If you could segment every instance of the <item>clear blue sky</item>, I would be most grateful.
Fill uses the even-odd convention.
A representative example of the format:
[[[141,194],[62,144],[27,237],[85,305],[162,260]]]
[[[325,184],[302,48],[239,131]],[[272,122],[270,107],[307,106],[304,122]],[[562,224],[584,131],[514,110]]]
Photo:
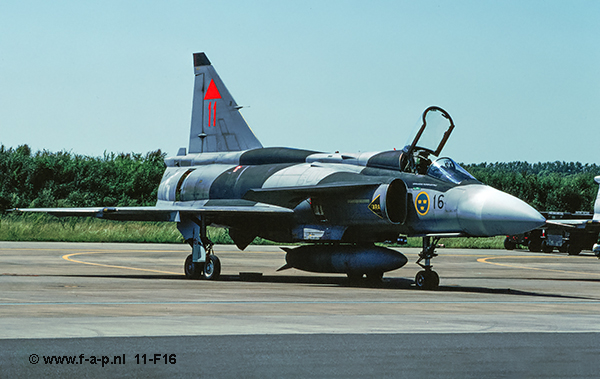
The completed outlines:
[[[0,142],[9,148],[28,143],[33,149],[62,150],[97,156],[107,152],[146,152],[160,148],[171,155],[188,142],[193,83],[192,52],[205,51],[238,103],[246,106],[242,113],[264,146],[288,146],[326,151],[358,152],[401,148],[422,111],[429,105],[439,105],[452,115],[457,126],[443,153],[463,162],[528,161],[576,161],[600,164],[600,118],[596,114],[600,106],[600,1],[289,1],[46,1],[8,0],[0,3]]]

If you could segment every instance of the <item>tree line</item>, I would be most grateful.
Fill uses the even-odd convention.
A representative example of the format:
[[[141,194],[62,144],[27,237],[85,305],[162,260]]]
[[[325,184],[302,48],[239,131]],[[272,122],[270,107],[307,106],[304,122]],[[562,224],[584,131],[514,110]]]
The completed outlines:
[[[157,191],[164,169],[165,154],[158,150],[149,152],[144,155],[135,153],[123,154],[106,153],[101,157],[91,157],[65,152],[32,151],[26,144],[13,149],[1,145],[0,150],[0,212],[19,207],[83,207],[106,206],[140,206],[155,205]],[[468,164],[462,166],[481,182],[520,198],[539,210],[558,211],[591,211],[598,191],[598,185],[593,182],[593,177],[600,174],[600,167],[596,164],[558,162],[534,163],[521,162]]]
[[[594,177],[600,175],[600,166],[593,164],[584,164],[577,162],[557,162],[533,163],[521,162],[499,163],[485,163],[464,165],[465,169],[482,182],[524,200],[538,210],[575,212],[580,211],[591,212],[598,192],[598,185],[593,181]]]
[[[65,152],[57,152],[39,151],[33,154],[27,145],[20,146],[15,149],[1,145],[0,150],[0,211],[18,207],[83,207],[106,206],[135,206],[154,205],[156,201],[157,191],[164,169],[165,154],[158,150],[143,155],[134,153],[128,154],[105,153],[103,157],[91,157]]]

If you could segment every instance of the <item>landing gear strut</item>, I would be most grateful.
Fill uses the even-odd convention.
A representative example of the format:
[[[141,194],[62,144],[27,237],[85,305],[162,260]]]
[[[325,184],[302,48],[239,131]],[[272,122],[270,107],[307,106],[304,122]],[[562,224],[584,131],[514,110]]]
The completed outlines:
[[[436,272],[432,270],[431,259],[436,256],[435,249],[440,238],[436,236],[431,242],[431,237],[423,237],[423,248],[419,255],[419,258],[416,263],[424,269],[418,272],[415,277],[415,284],[418,289],[435,290],[439,288],[439,276]],[[424,260],[424,264],[420,263]]]
[[[186,259],[184,265],[184,273],[187,279],[198,279],[202,277],[208,280],[219,280],[221,269],[220,261],[213,251],[213,242],[208,238],[206,230],[206,225],[203,219],[194,218],[179,221],[177,226],[187,242],[192,246],[192,253]]]

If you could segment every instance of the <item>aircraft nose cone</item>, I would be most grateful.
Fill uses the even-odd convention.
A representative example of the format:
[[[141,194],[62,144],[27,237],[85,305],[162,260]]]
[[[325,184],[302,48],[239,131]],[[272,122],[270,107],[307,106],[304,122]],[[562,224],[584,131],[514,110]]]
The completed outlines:
[[[529,231],[543,225],[546,220],[540,213],[523,201],[513,196],[488,186],[478,186],[465,189],[459,201],[457,212],[459,222],[464,231],[471,235],[476,236],[513,235]]]

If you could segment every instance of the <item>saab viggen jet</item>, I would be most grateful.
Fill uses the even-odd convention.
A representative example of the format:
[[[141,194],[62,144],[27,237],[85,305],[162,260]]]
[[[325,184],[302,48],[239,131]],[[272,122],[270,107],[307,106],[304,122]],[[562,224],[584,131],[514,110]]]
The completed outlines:
[[[416,288],[436,289],[440,279],[431,264],[437,242],[443,237],[482,237],[523,233],[543,225],[545,221],[541,214],[521,200],[481,183],[454,161],[440,154],[454,127],[453,119],[440,107],[427,107],[403,150],[355,153],[329,153],[289,148],[263,147],[241,115],[238,106],[204,53],[193,55],[195,78],[189,149],[181,148],[177,155],[165,159],[166,169],[159,187],[157,203],[152,207],[44,208],[18,209],[25,212],[44,212],[57,216],[85,216],[116,220],[163,221],[175,222],[185,241],[191,245],[192,251],[184,263],[184,273],[189,278],[219,279],[221,262],[214,254],[206,227],[212,225],[228,228],[229,234],[239,249],[245,249],[257,236],[280,243],[303,243],[300,247],[286,248],[286,267],[313,272],[347,274],[352,280],[364,277],[380,280],[384,273],[402,267],[408,259],[399,251],[375,245],[376,242],[393,241],[409,236],[422,237],[422,250],[416,263],[423,268],[415,276]]]

